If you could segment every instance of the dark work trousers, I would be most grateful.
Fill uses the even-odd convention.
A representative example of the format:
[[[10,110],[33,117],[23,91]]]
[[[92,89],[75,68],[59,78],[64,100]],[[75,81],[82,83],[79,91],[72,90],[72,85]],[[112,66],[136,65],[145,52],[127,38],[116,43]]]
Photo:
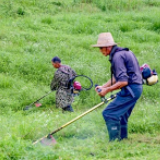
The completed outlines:
[[[129,118],[134,107],[137,101],[140,97],[142,93],[143,87],[142,89],[142,85],[136,84],[132,84],[125,87],[121,88],[121,91],[117,93],[117,97],[106,107],[102,113],[103,116],[106,123],[109,135],[109,140],[112,141],[116,139],[121,140],[128,137],[127,129],[128,119]]]
[[[62,108],[64,112],[65,111],[74,112],[74,111],[71,105],[68,106],[64,108]]]

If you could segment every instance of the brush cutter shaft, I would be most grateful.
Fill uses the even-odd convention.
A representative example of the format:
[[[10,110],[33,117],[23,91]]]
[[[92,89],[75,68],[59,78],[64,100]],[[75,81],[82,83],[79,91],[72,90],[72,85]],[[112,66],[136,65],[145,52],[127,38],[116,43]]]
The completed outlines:
[[[80,115],[67,123],[57,129],[51,133],[39,139],[32,144],[34,145],[43,139],[49,136],[50,135],[52,135],[59,131],[65,127],[79,119],[84,116],[90,112],[94,110],[100,106],[104,104],[104,102],[102,102],[100,103],[89,110]]]
[[[45,97],[51,93],[53,91],[49,91],[47,94],[38,99],[34,102],[32,104],[36,103],[37,102]]]
[[[100,103],[94,107],[89,110],[78,116],[72,120],[63,125],[62,126],[51,133],[49,134],[52,135],[57,132],[64,128],[65,127],[69,125],[82,117],[94,110],[100,106],[104,104],[104,102],[102,102]]]
[[[117,96],[115,95],[107,99],[106,100],[104,103],[104,101],[98,104],[92,108],[82,114],[78,116],[72,120],[63,125],[62,126],[51,133],[49,134],[52,135],[57,132],[64,128],[72,123],[76,121],[82,117],[96,109],[105,103],[113,99]]]
[[[51,133],[39,139],[32,144],[34,145],[43,139],[49,136],[50,135],[52,135],[56,133],[65,127],[79,119],[84,116],[90,112],[94,110],[100,106],[104,104],[104,102],[102,102],[100,103],[89,110],[80,115],[67,123],[57,129]]]
[[[53,91],[49,91],[49,92],[40,98],[30,104],[23,109],[25,112],[25,110],[29,110],[31,108],[33,107],[31,106],[37,103],[37,102],[45,97],[51,93]],[[39,106],[35,106],[37,107],[41,106],[41,103]]]
[[[106,103],[111,100],[115,98],[116,96],[117,95],[113,95],[107,99],[105,100],[107,101],[104,101],[98,104],[92,108],[82,114],[78,116],[72,120],[63,125],[54,131],[47,135],[39,139],[32,144],[34,145],[43,139],[50,136],[51,135],[55,134],[56,133],[62,129],[66,127],[72,123],[76,121],[82,117],[96,109],[105,103]]]

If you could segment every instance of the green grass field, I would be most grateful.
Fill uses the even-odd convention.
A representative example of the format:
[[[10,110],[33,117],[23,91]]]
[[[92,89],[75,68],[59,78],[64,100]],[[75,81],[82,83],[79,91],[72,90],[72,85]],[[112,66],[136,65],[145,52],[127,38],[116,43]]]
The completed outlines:
[[[0,160],[118,160],[159,160],[160,142],[160,83],[153,86],[144,86],[143,94],[134,109],[129,121],[129,139],[119,142],[109,143],[107,129],[101,113],[106,106],[104,105],[58,132],[54,136],[57,142],[53,147],[45,147],[38,144],[33,146],[33,142],[53,131],[102,101],[95,92],[94,88],[81,94],[73,103],[74,113],[67,113],[63,114],[61,110],[55,108],[55,92],[52,93],[40,101],[43,105],[39,108],[33,107],[33,109],[26,112],[22,111],[24,107],[50,91],[50,83],[55,71],[51,64],[51,60],[54,56],[58,56],[62,59],[62,64],[70,65],[77,73],[86,75],[93,79],[94,84],[104,84],[110,77],[110,64],[107,57],[103,57],[98,50],[91,47],[91,45],[96,43],[99,33],[104,32],[111,32],[116,42],[122,47],[128,47],[134,52],[139,61],[140,65],[147,63],[159,73],[160,71],[160,21],[159,17],[160,13],[160,0],[111,0],[47,0],[1,0],[0,3],[0,128]]]

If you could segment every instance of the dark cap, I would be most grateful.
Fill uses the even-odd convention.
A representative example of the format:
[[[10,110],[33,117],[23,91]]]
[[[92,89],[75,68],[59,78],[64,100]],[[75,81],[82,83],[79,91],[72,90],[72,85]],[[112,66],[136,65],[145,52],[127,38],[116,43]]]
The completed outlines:
[[[59,62],[57,63],[61,63],[61,59],[60,58],[56,56],[56,58],[55,56],[52,60],[53,63]]]

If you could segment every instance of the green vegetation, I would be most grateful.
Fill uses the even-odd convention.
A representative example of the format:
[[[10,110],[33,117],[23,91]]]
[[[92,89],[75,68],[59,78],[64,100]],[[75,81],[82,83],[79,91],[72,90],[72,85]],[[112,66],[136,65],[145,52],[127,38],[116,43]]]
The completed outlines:
[[[5,160],[92,160],[122,160],[126,159],[131,160],[159,160],[160,140],[160,85],[159,83],[152,87],[144,86],[144,91],[133,112],[129,122],[129,139],[121,142],[108,143],[108,136],[106,127],[103,119],[101,113],[105,105],[82,118],[54,135],[58,143],[52,147],[45,147],[38,144],[33,147],[32,142],[44,136],[92,107],[100,102],[100,98],[94,93],[94,88],[89,91],[81,93],[80,97],[75,99],[73,107],[76,112],[63,114],[60,110],[55,108],[55,94],[54,92],[42,100],[42,107],[38,108],[34,107],[31,111],[24,112],[23,108],[46,93],[50,90],[49,86],[52,78],[55,71],[50,63],[53,56],[58,56],[62,59],[62,63],[70,65],[78,74],[84,74],[92,78],[94,83],[103,84],[110,78],[110,65],[107,58],[105,58],[100,54],[98,49],[94,49],[90,46],[96,43],[98,34],[102,32],[111,32],[116,42],[119,42],[121,47],[128,47],[134,52],[138,59],[140,64],[147,63],[159,73],[160,71],[160,35],[160,21],[159,17],[160,13],[160,0],[111,0],[40,0],[1,0],[0,5],[0,109],[0,159]]]

